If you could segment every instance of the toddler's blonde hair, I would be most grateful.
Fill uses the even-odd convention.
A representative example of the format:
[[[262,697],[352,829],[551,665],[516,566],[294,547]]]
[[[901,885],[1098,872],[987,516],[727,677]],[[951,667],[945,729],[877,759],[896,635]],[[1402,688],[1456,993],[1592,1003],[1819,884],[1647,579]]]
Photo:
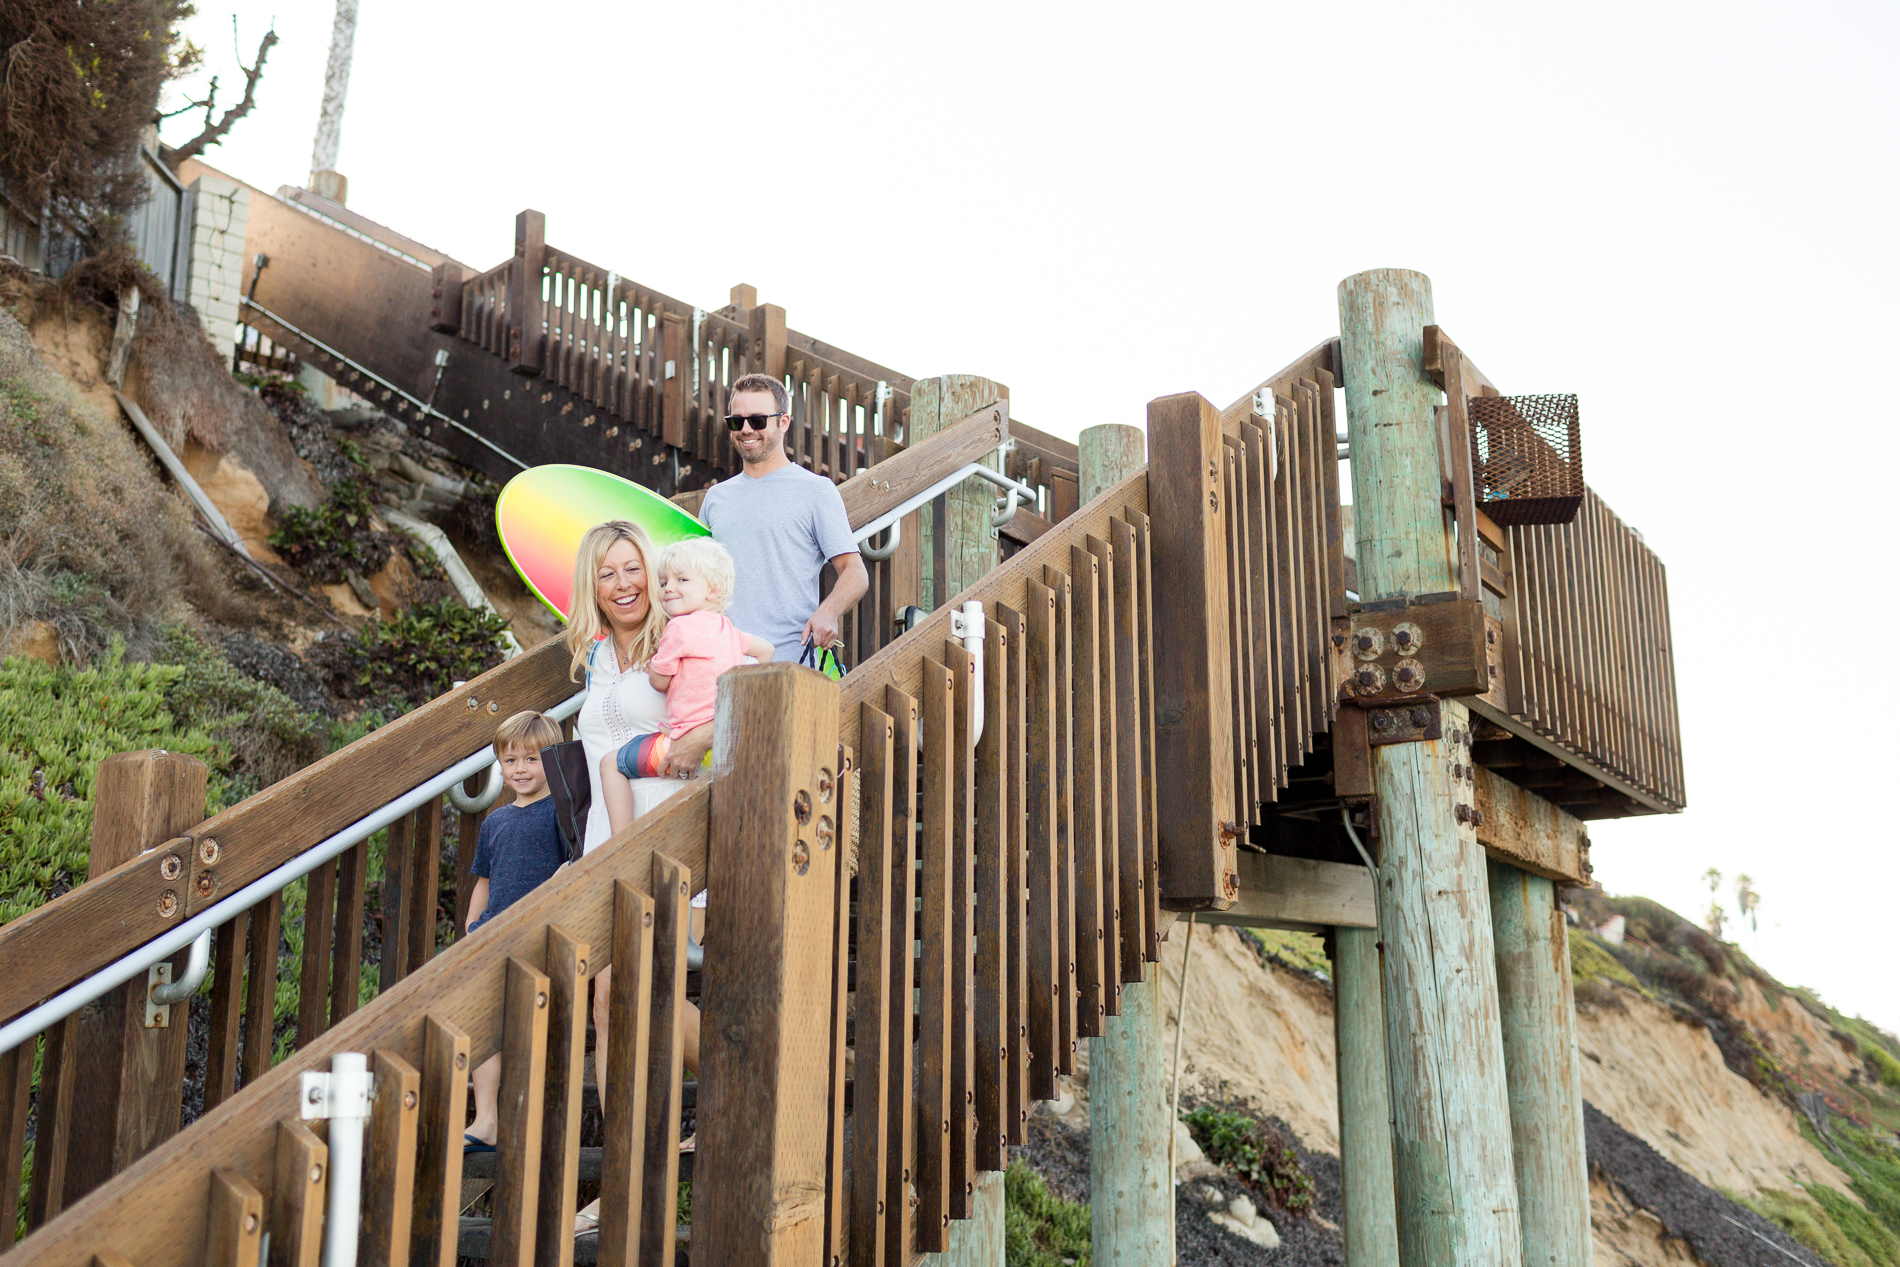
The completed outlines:
[[[560,725],[543,714],[528,709],[512,715],[501,723],[497,730],[493,746],[498,758],[516,748],[528,748],[536,752],[563,742]]]
[[[706,581],[714,596],[717,610],[723,612],[732,600],[735,583],[735,566],[729,551],[710,537],[697,537],[681,541],[667,547],[660,553],[657,565],[659,575],[663,577],[676,570],[700,577]]]

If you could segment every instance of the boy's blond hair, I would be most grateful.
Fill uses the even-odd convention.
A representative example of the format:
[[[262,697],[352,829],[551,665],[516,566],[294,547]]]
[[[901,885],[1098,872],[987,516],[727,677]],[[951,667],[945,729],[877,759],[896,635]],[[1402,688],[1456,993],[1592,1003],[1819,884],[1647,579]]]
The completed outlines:
[[[528,748],[538,753],[542,749],[562,743],[562,733],[559,724],[542,714],[529,709],[515,714],[503,721],[498,728],[493,746],[498,757],[516,748]]]
[[[695,537],[675,543],[662,551],[656,566],[661,577],[677,570],[701,577],[716,597],[717,610],[724,612],[733,598],[736,578],[734,562],[728,550],[710,537]]]

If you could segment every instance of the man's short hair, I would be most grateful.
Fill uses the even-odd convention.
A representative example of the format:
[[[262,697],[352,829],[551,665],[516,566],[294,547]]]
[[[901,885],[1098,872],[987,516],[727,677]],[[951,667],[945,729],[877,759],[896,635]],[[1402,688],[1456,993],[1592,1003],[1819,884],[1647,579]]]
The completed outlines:
[[[789,415],[791,402],[790,393],[782,381],[769,375],[761,373],[751,373],[743,376],[732,383],[729,390],[728,401],[744,392],[771,392],[775,402],[775,412]]]
[[[709,589],[713,592],[720,611],[724,611],[733,600],[735,584],[735,564],[727,548],[710,537],[698,537],[683,540],[665,548],[661,554],[656,566],[662,578],[675,569],[698,576],[707,582]]]
[[[539,712],[528,710],[513,714],[498,726],[493,747],[498,757],[516,748],[527,748],[537,752],[562,742],[562,733],[559,724]]]

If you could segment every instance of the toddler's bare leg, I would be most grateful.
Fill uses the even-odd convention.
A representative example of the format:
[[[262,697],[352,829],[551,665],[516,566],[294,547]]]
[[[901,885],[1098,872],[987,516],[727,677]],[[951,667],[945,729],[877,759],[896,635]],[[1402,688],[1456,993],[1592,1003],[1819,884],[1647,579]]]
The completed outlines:
[[[472,1077],[476,1113],[473,1122],[466,1128],[466,1134],[489,1144],[495,1143],[498,1135],[498,1093],[501,1074],[501,1060],[498,1054],[479,1064]]]
[[[618,770],[616,762],[617,752],[609,752],[603,758],[601,764],[602,795],[609,818],[612,832],[618,833],[635,819],[634,799],[630,781]]]

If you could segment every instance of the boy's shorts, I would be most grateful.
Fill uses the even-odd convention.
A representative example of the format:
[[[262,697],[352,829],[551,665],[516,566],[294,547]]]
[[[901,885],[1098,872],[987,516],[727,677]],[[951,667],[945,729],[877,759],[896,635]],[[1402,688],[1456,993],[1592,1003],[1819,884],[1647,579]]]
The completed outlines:
[[[671,744],[669,737],[661,731],[636,736],[625,744],[617,754],[616,767],[622,775],[630,779],[658,777],[664,774],[664,766]]]

